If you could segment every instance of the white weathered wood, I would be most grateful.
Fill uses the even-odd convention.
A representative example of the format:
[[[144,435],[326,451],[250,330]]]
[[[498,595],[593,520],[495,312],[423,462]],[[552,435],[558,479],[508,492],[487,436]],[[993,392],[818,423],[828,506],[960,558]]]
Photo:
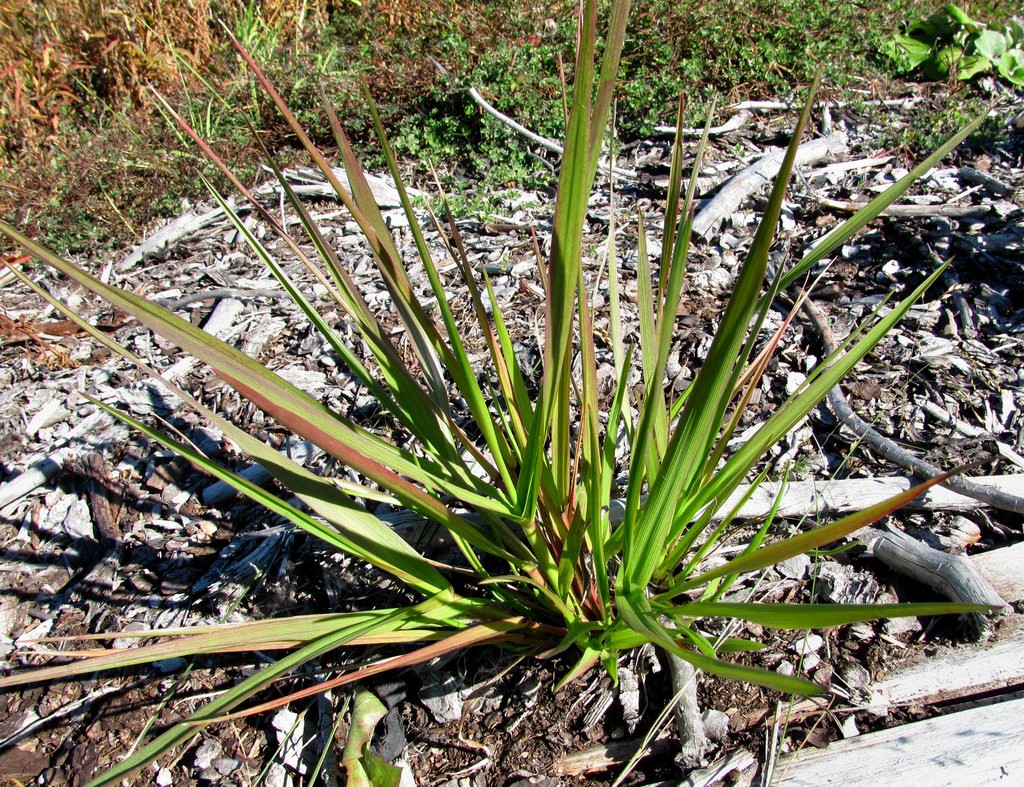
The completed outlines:
[[[139,263],[148,255],[172,247],[182,239],[224,218],[224,210],[217,208],[201,214],[188,211],[171,222],[159,228],[135,247],[116,266],[119,271],[126,271]]]
[[[895,570],[937,591],[952,601],[975,604],[986,604],[1006,610],[1008,605],[965,555],[950,553],[933,547],[895,528],[883,525],[858,531],[852,535],[863,542],[871,555]],[[976,614],[975,624],[983,631],[987,628],[986,617]]]
[[[1024,541],[1011,546],[992,550],[972,556],[971,560],[977,569],[1003,598],[1010,602],[1024,601]]]
[[[19,474],[0,486],[0,510],[19,500],[39,486],[47,482],[57,474],[65,462],[73,453],[72,442],[94,430],[98,431],[102,427],[109,427],[113,422],[112,417],[98,411],[88,416],[68,433],[56,450],[47,455],[33,457],[28,460],[26,469]]]
[[[778,514],[782,517],[827,517],[847,514],[868,507],[909,489],[918,482],[910,478],[897,476],[863,479],[851,479],[832,481],[807,481],[790,483],[784,491]],[[968,511],[986,507],[984,503],[959,494],[940,486],[935,486],[906,506],[906,510],[921,510]],[[766,482],[757,488],[736,516],[740,519],[759,519],[769,515],[778,492],[778,484]],[[970,478],[971,482],[1010,494],[1024,496],[1024,473]],[[715,520],[719,521],[737,505],[749,489],[744,485],[737,489],[715,515]],[[614,524],[621,523],[624,510],[624,500],[611,500],[610,517]]]
[[[826,785],[884,785],[888,787],[937,787],[969,785],[1024,783],[1024,697],[1017,698],[836,742],[825,749],[806,749],[782,759],[775,771],[781,777],[774,783],[782,787],[822,787]]]
[[[874,686],[868,706],[875,712],[882,713],[893,707],[911,704],[927,704],[971,696],[1020,684],[1024,679],[1024,625],[1020,615],[1011,615],[999,631],[995,645],[947,647],[919,662],[900,668],[897,672]]]
[[[1024,615],[1014,614],[1005,618],[993,644],[945,647],[916,663],[906,665],[873,687],[871,705],[878,708],[913,703],[941,701],[995,690],[1024,683]],[[1008,547],[991,551],[970,558],[974,567],[1005,600],[1011,603],[1024,600],[1024,542]]]
[[[727,106],[724,111],[744,111],[749,110],[765,112],[772,111],[800,110],[804,103],[797,101],[761,100],[748,100]],[[918,103],[921,99],[915,96],[905,98],[876,100],[816,102],[817,106],[827,106],[836,108],[870,106],[880,106],[898,108],[909,108]]]
[[[901,217],[923,217],[927,218],[938,216],[958,218],[971,217],[981,217],[993,212],[993,208],[988,204],[976,205],[967,205],[947,204],[943,203],[927,205],[891,205],[883,210],[879,215]],[[856,213],[863,209],[869,203],[853,201],[828,199],[820,199],[820,204],[825,207],[848,213]]]
[[[727,121],[719,125],[710,127],[708,131],[708,136],[718,136],[730,133],[739,129],[753,118],[753,113],[747,110],[742,110]],[[675,126],[664,125],[654,127],[654,134],[661,136],[675,136],[677,130]],[[704,128],[685,128],[680,131],[683,136],[694,137],[701,137],[704,132]]]
[[[735,772],[745,771],[755,765],[755,757],[745,749],[740,749],[725,757],[720,758],[705,768],[688,773],[685,779],[677,783],[677,787],[706,787],[723,782],[726,777]]]
[[[279,452],[284,456],[300,465],[304,466],[322,454],[322,450],[308,441],[291,441]],[[211,506],[218,505],[236,497],[238,493],[236,489],[223,481],[217,481],[204,489],[201,494],[201,498],[204,505]],[[252,464],[238,472],[239,475],[254,484],[262,486],[270,481],[273,475],[261,465],[257,464]]]
[[[224,209],[217,207],[200,214],[189,211],[153,232],[117,263],[116,269],[125,272],[141,262],[149,255],[171,248],[189,236],[213,224],[227,221]],[[401,202],[395,183],[389,177],[367,174],[366,179],[372,193],[379,206],[383,208],[400,206]],[[320,175],[316,182],[308,182],[293,186],[293,190],[297,195],[308,198],[335,198],[334,189]],[[256,189],[255,194],[258,198],[283,194],[283,189],[276,179]],[[331,168],[334,174],[345,188],[349,188],[347,174],[342,168]],[[239,215],[247,213],[253,209],[249,202],[240,202],[232,208]],[[409,196],[425,196],[424,192],[408,187]],[[283,173],[286,178],[293,179],[295,171],[287,170]]]

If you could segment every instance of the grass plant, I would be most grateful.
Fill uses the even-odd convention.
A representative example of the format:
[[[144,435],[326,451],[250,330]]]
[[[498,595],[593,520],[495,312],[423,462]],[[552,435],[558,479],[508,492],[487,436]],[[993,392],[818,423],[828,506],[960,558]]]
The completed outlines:
[[[96,405],[328,544],[393,575],[422,598],[411,606],[131,634],[158,641],[122,650],[67,651],[69,661],[0,678],[2,688],[185,656],[244,650],[281,651],[279,658],[160,734],[93,783],[114,783],[191,739],[206,725],[276,707],[389,670],[399,669],[465,648],[499,645],[545,655],[573,652],[577,662],[561,677],[561,687],[600,664],[615,678],[619,652],[651,642],[709,673],[800,695],[820,692],[815,683],[733,662],[728,654],[762,647],[741,635],[715,641],[704,623],[727,618],[796,631],[891,616],[978,611],[976,606],[930,603],[899,605],[823,605],[732,603],[722,599],[739,576],[827,545],[889,514],[943,478],[934,479],[859,513],[774,541],[765,524],[743,552],[711,570],[703,562],[728,531],[737,490],[763,458],[890,329],[943,272],[939,268],[885,312],[878,311],[733,454],[725,450],[786,326],[762,341],[762,323],[777,291],[800,279],[875,217],[981,122],[974,121],[856,215],[829,233],[786,272],[766,282],[770,252],[799,142],[812,114],[813,86],[706,360],[681,396],[663,386],[686,270],[696,179],[707,140],[702,138],[689,181],[684,176],[681,134],[674,146],[660,260],[649,258],[643,216],[639,236],[640,340],[628,346],[617,323],[622,288],[611,227],[608,270],[616,386],[610,407],[600,407],[591,295],[595,282],[585,276],[583,233],[588,203],[598,173],[630,4],[617,0],[610,9],[606,36],[598,38],[598,2],[585,2],[579,13],[576,63],[548,258],[543,266],[546,301],[542,375],[533,395],[489,280],[471,267],[452,216],[432,217],[461,271],[474,310],[474,325],[461,325],[449,308],[444,287],[369,91],[365,97],[383,156],[397,185],[435,305],[421,302],[331,103],[325,108],[348,176],[346,188],[249,53],[237,45],[254,77],[360,228],[413,350],[403,355],[268,152],[267,157],[306,237],[294,239],[185,119],[166,104],[165,109],[326,291],[368,348],[374,364],[366,365],[215,187],[210,190],[247,243],[355,377],[412,439],[400,446],[327,407],[244,354],[147,299],[105,283],[3,222],[0,231],[35,257],[202,361],[244,398],[354,472],[359,481],[318,477],[177,388],[171,388],[302,501],[296,506],[222,467],[195,448],[94,399]],[[272,700],[250,702],[260,691],[314,659],[339,649],[383,644],[405,647],[399,654],[380,657]],[[386,501],[444,529],[461,555],[461,565],[446,566],[401,538],[365,504]],[[63,305],[16,268],[21,280],[115,352],[155,377],[158,373]],[[470,361],[465,339],[472,330],[483,336],[495,382],[485,383]],[[614,526],[609,516],[616,476],[626,473],[623,522]],[[380,765],[363,757],[362,737],[345,754],[364,775]],[[644,392],[635,397],[626,382],[635,355],[641,356]],[[620,431],[629,440],[625,468],[615,462]]]

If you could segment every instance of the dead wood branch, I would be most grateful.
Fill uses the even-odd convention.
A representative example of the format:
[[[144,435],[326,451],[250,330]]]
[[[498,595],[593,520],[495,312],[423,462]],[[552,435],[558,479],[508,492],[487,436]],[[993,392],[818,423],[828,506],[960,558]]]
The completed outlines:
[[[706,754],[712,745],[706,733],[697,697],[697,679],[698,673],[692,665],[675,654],[666,651],[674,696],[679,698],[675,708],[675,716],[677,724],[677,732],[681,748],[676,760],[686,769],[698,768],[706,763]]]
[[[875,429],[853,412],[846,400],[841,388],[837,385],[828,393],[828,401],[839,421],[883,458],[910,471],[923,480],[933,478],[944,473],[940,468],[911,454],[891,440],[878,433]],[[943,485],[956,492],[976,499],[994,507],[1024,515],[1024,498],[989,488],[959,477],[954,476],[944,480]],[[825,318],[808,298],[804,303],[804,310],[822,342],[826,354],[832,354],[836,349],[837,343]]]
[[[694,219],[693,230],[706,240],[725,218],[733,214],[748,197],[760,188],[768,184],[778,174],[785,156],[785,149],[778,149],[769,153],[730,179],[700,211]],[[827,158],[842,154],[848,149],[845,135],[835,134],[828,137],[813,140],[800,145],[797,152],[796,166],[804,166],[817,163]]]
[[[802,108],[803,104],[799,102],[793,102],[773,100],[752,100],[733,104],[726,107],[726,111],[775,111],[798,110]],[[906,97],[906,98],[875,100],[868,100],[857,102],[845,101],[817,102],[819,106],[826,106],[834,108],[843,108],[859,106],[882,106],[892,108],[908,108],[913,106],[921,100],[917,97]]]
[[[994,212],[990,205],[959,205],[946,203],[930,205],[892,205],[882,211],[880,215],[887,216],[910,218],[929,218],[938,216],[952,218],[982,217]],[[823,198],[818,201],[823,206],[831,209],[849,213],[856,213],[867,206],[867,202],[836,200]]]
[[[930,546],[893,527],[869,528],[853,534],[866,545],[870,554],[894,570],[927,586],[954,602],[988,605],[1003,611],[1008,610],[1008,604],[976,569],[966,556],[948,553]],[[966,616],[971,627],[978,636],[984,636],[991,628],[988,618],[979,613],[972,613]]]
[[[561,157],[564,152],[563,147],[555,141],[537,134],[503,113],[495,107],[482,96],[476,88],[470,87],[466,89],[469,96],[484,112],[515,131],[529,141]],[[634,180],[637,176],[636,172],[615,167],[612,172],[615,176]],[[446,68],[433,58],[429,58],[439,72],[446,77],[449,73]]]
[[[725,122],[707,129],[709,136],[721,136],[739,130],[754,117],[753,112],[742,110]],[[674,137],[676,133],[676,126],[655,126],[654,131],[656,135]],[[681,130],[682,136],[693,137],[700,137],[704,132],[702,128],[685,128]]]

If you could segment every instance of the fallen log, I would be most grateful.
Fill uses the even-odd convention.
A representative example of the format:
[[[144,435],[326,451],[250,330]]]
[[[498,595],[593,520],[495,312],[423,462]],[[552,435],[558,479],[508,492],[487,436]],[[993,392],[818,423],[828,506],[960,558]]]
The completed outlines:
[[[718,192],[697,214],[693,223],[693,231],[706,240],[725,218],[733,214],[750,195],[770,182],[778,174],[785,156],[785,149],[777,149],[765,155],[756,162],[734,176],[722,186]],[[801,144],[797,150],[796,165],[803,166],[814,164],[831,157],[840,155],[847,150],[847,137],[840,133]]]

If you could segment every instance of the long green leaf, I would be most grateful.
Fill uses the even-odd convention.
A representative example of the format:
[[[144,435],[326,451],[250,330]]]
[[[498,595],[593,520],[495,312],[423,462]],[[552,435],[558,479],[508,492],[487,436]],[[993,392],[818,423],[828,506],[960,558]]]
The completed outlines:
[[[720,660],[680,645],[674,637],[681,632],[672,632],[659,622],[647,599],[642,596],[633,595],[618,597],[620,612],[624,621],[633,631],[640,634],[701,670],[735,680],[760,685],[783,692],[801,695],[814,695],[822,693],[822,687],[803,679]]]
[[[130,293],[104,284],[76,266],[61,259],[5,223],[0,222],[0,230],[41,260],[135,317],[148,327],[208,364],[230,385],[293,431],[318,445],[334,457],[388,489],[406,506],[443,525],[478,548],[507,557],[511,556],[465,518],[455,514],[434,496],[398,474],[403,473],[429,486],[455,495],[479,508],[503,513],[509,510],[497,500],[479,494],[445,478],[441,467],[396,448],[350,423],[255,361],[165,309]]]
[[[817,370],[812,382],[796,395],[785,402],[751,438],[747,440],[705,486],[687,502],[687,509],[683,516],[698,511],[712,499],[726,499],[734,488],[739,485],[750,469],[765,452],[786,434],[820,402],[837,383],[887,335],[898,321],[940,276],[944,268],[940,267],[927,278],[906,298],[883,317],[840,357],[836,357],[830,365]]]
[[[774,628],[796,630],[812,628],[824,628],[886,618],[931,616],[936,615],[987,612],[993,608],[982,605],[943,602],[899,604],[810,604],[806,605],[767,603],[733,603],[717,602],[711,603],[693,602],[672,608],[671,616],[694,619],[712,617],[736,618],[757,624]]]
[[[705,363],[691,387],[695,389],[683,409],[665,457],[665,468],[655,483],[641,513],[624,519],[623,565],[618,580],[620,591],[634,595],[647,585],[664,554],[664,546],[673,524],[680,497],[698,477],[721,426],[721,417],[732,394],[733,370],[763,283],[770,248],[802,134],[809,120],[816,81],[809,91],[809,96],[774,185],[762,219]]]
[[[848,240],[894,202],[950,152],[981,126],[988,115],[987,110],[980,114],[965,127],[951,137],[904,176],[872,200],[860,210],[814,244],[813,248],[791,269],[783,276],[780,289],[784,290],[809,271],[819,262]]]
[[[209,703],[183,723],[178,724],[126,759],[89,783],[89,787],[116,783],[130,776],[157,758],[198,735],[206,725],[215,720],[275,680],[286,675],[309,661],[348,643],[357,637],[375,630],[392,629],[409,617],[437,604],[429,600],[421,605],[380,616],[369,622],[347,626],[322,636],[242,681]]]
[[[320,479],[303,478],[291,465],[292,481],[287,487],[319,510],[331,514],[330,521],[336,525],[328,528],[309,515],[242,477],[222,467],[194,449],[168,437],[101,401],[87,397],[95,404],[141,433],[158,442],[271,511],[284,517],[305,531],[327,543],[356,556],[397,577],[410,586],[430,596],[451,588],[446,579],[389,527],[367,511],[347,501],[338,490],[328,499],[322,490],[330,489],[330,485]]]

